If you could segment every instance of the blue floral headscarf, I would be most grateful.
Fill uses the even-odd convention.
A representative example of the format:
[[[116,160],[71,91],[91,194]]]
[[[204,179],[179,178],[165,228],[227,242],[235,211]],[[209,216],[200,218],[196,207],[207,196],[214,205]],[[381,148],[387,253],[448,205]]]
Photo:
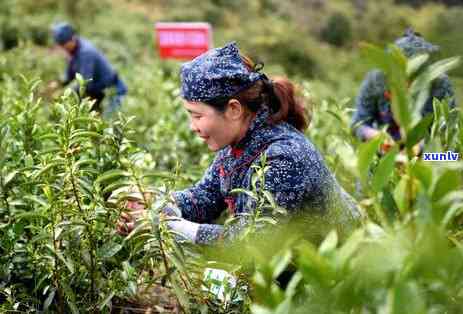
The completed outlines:
[[[197,57],[191,61],[183,64],[181,68],[181,95],[186,101],[201,102],[206,102],[218,99],[222,99],[230,97],[249,87],[265,76],[257,71],[248,69],[244,63],[237,46],[235,42],[231,42],[223,47],[212,49]]]
[[[439,47],[428,42],[422,37],[418,34],[413,31],[414,30],[410,28],[406,30],[404,35],[396,40],[395,45],[399,47],[404,54],[409,58],[416,55],[426,53],[432,53],[438,51]]]

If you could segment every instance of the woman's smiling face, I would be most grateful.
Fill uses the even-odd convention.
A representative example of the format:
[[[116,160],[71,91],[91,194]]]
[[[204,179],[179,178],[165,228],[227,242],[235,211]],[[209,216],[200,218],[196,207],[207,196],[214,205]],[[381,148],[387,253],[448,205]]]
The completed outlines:
[[[204,140],[210,150],[217,151],[229,145],[232,145],[240,140],[245,134],[250,124],[250,120],[246,118],[247,116],[244,112],[244,107],[237,101],[231,100],[227,106],[225,112],[220,112],[211,106],[201,102],[194,102],[184,101],[184,106],[190,116],[190,127],[198,136]]]

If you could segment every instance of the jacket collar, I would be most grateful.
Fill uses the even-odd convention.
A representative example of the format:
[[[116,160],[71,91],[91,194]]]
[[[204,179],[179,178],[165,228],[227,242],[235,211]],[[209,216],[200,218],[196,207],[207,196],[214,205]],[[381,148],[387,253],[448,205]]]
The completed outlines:
[[[260,150],[261,150],[272,141],[272,137],[271,126],[269,122],[270,114],[268,109],[264,107],[257,112],[255,117],[251,123],[245,135],[236,145],[230,146],[226,149],[225,154],[228,157],[232,157],[238,159],[243,156],[247,157],[251,156],[255,154]],[[264,134],[265,130],[269,131],[268,134]]]
[[[70,53],[71,58],[75,58],[78,54],[81,49],[82,43],[80,37],[76,37],[76,44],[75,49],[71,52]]]

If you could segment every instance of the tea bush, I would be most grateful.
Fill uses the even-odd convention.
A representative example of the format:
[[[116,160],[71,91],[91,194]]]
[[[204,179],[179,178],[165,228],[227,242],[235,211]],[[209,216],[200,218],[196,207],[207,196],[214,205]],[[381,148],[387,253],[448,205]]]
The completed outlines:
[[[367,7],[357,22],[352,19],[356,13],[350,2],[318,5],[300,2],[280,4],[273,1],[241,1],[234,4],[218,1],[193,5],[186,14],[214,22],[216,41],[238,40],[244,51],[267,62],[266,73],[289,73],[298,81],[301,93],[311,104],[311,125],[306,134],[322,153],[327,164],[343,187],[356,197],[365,216],[361,226],[346,239],[330,231],[321,243],[309,242],[295,226],[274,228],[275,219],[285,215],[263,191],[235,191],[254,195],[259,208],[250,219],[252,225],[235,243],[202,248],[176,242],[159,211],[169,200],[168,192],[188,186],[198,179],[213,157],[189,129],[188,117],[179,98],[178,63],[157,61],[152,45],[150,16],[174,17],[185,21],[184,6],[192,3],[183,0],[176,6],[161,1],[159,6],[140,0],[97,3],[64,1],[23,2],[0,13],[1,33],[13,38],[15,43],[0,55],[0,312],[117,313],[146,309],[159,312],[220,313],[459,313],[463,302],[462,259],[463,224],[462,163],[426,162],[412,154],[413,145],[423,140],[424,152],[444,151],[463,152],[463,119],[460,107],[449,111],[446,101],[434,101],[435,117],[421,119],[415,113],[432,79],[438,75],[458,68],[458,58],[428,61],[420,58],[407,62],[398,51],[363,44],[363,55],[355,56],[355,41],[362,39],[383,43],[392,40],[412,18],[427,20],[425,12],[414,18],[409,8],[395,7],[390,0],[377,7]],[[50,23],[65,16],[109,55],[128,84],[130,91],[119,114],[106,122],[90,110],[89,100],[80,102],[70,90],[52,91],[46,85],[63,71],[64,60],[47,47],[43,36]],[[380,68],[393,86],[393,116],[401,125],[402,141],[381,159],[377,153],[381,138],[362,144],[352,136],[349,125],[352,112],[352,102],[363,74],[370,67]],[[116,234],[115,225],[130,196],[123,193],[116,204],[107,201],[112,192],[123,187],[135,187],[143,192],[147,214],[127,238]],[[342,11],[352,25],[352,41],[343,49],[321,43],[315,37],[326,18],[310,20],[305,16]],[[204,276],[210,268],[225,270],[234,277],[235,283]],[[11,18],[20,12],[26,16],[36,13],[35,17],[22,23]],[[451,30],[450,24],[435,24],[437,34]],[[404,162],[396,164],[399,146],[403,147]],[[406,83],[419,67],[419,74],[408,87]],[[89,5],[94,9],[89,16],[81,15]],[[154,7],[160,11],[146,15],[144,11]],[[255,172],[262,175],[266,162]],[[225,214],[221,221],[232,224]],[[377,23],[379,16],[384,17],[384,23]],[[293,10],[304,7],[315,11]],[[113,24],[123,18],[127,23]],[[225,294],[213,293],[221,288]]]

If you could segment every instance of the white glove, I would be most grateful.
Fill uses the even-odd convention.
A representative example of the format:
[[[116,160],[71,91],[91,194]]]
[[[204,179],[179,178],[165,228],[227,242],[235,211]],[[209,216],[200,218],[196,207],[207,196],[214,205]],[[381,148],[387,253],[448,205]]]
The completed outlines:
[[[167,221],[167,225],[168,229],[177,233],[182,236],[182,240],[185,239],[193,243],[195,243],[196,239],[196,237],[200,224],[189,221],[182,218],[175,217],[169,216]]]

